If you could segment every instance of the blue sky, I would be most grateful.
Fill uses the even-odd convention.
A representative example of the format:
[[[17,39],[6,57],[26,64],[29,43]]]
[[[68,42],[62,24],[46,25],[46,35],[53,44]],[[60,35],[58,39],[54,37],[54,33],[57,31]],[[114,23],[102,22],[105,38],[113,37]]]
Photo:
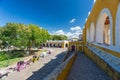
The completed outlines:
[[[88,16],[88,12],[91,11],[92,8],[94,3],[94,0],[0,0],[0,26],[2,26],[6,24],[8,22],[14,22],[28,24],[35,24],[46,29],[52,34],[64,34],[70,37],[77,36],[80,32],[81,34],[81,29],[83,28],[85,21],[85,20]]]

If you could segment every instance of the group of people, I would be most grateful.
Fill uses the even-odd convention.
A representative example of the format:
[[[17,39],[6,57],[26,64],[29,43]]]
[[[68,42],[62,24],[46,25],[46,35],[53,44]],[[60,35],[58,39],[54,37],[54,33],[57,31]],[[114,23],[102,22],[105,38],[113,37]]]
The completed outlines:
[[[18,72],[23,69],[26,68],[27,65],[31,65],[30,64],[32,61],[32,59],[30,59],[26,61],[20,61],[16,63],[18,64],[14,67],[11,67],[7,69],[0,70],[0,78],[3,78],[4,76],[8,76],[8,74],[14,71],[18,71]]]
[[[23,69],[27,67],[28,66],[33,62],[33,63],[39,60],[41,58],[39,57],[44,58],[47,54],[51,54],[51,53],[50,49],[49,51],[40,53],[40,55],[36,56],[38,55],[32,55],[34,56],[30,59],[26,61],[21,61],[17,62],[17,63],[16,67],[12,68],[12,67],[7,69],[7,70],[2,71],[4,70],[0,70],[0,78],[5,77],[3,76],[8,76],[8,74],[12,71],[18,71],[18,72]]]

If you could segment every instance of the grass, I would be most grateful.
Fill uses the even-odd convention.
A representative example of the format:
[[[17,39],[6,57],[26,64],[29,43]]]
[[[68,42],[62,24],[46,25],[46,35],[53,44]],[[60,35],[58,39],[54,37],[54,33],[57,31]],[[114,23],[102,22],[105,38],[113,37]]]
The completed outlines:
[[[2,51],[4,52],[0,52],[0,62],[6,60],[8,59],[6,58],[12,59],[17,58],[24,57],[24,53],[25,55],[24,51],[16,50],[14,50],[10,52]]]
[[[12,53],[11,57],[13,57],[12,59],[9,59],[9,65],[11,65],[17,63],[18,61],[20,61],[20,60],[25,60],[25,57],[17,57],[18,54],[21,54],[17,52]],[[0,55],[0,68],[3,68],[8,66],[8,60],[6,60],[6,57],[5,60],[4,59],[2,60],[3,56],[5,57],[4,55]],[[38,51],[40,54],[41,52],[47,52],[48,50],[40,50]],[[2,54],[4,54],[3,52]],[[14,57],[15,56],[15,57]],[[28,56],[29,57],[29,56]],[[17,57],[17,58],[16,57]]]
[[[47,52],[49,50],[39,50],[39,52]]]
[[[9,65],[11,65],[17,63],[18,61],[23,60],[23,57],[19,58],[9,59]],[[8,66],[8,60],[3,60],[5,61],[0,61],[0,68],[3,68]]]

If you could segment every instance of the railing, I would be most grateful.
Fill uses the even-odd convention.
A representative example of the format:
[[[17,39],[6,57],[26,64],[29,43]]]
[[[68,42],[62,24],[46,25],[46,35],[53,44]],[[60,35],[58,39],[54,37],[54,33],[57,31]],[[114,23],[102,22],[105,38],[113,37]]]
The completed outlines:
[[[43,79],[44,80],[56,80],[57,78],[62,72],[66,67],[67,65],[70,61],[75,55],[76,54],[72,54],[71,56],[60,65],[55,69],[54,70],[53,72],[48,75],[48,76]]]

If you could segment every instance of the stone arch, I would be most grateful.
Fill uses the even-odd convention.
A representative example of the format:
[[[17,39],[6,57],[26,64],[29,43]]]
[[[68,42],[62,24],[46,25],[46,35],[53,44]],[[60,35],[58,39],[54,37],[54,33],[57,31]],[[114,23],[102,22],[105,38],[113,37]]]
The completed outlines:
[[[71,45],[71,51],[76,51],[76,46],[75,45]]]
[[[98,17],[98,18],[96,26],[96,42],[98,43],[100,43],[105,44],[103,43],[107,44],[112,45],[112,27],[113,23],[112,22],[112,18],[111,13],[108,8],[104,8],[100,13]]]
[[[90,26],[90,42],[94,42],[94,38],[95,34],[94,35],[95,31],[94,27],[95,29],[93,21]]]
[[[68,43],[67,44],[66,42],[65,47],[68,47]]]
[[[116,46],[119,46],[120,48],[120,3],[119,3],[117,12],[116,17],[116,36],[115,34],[116,40]]]

